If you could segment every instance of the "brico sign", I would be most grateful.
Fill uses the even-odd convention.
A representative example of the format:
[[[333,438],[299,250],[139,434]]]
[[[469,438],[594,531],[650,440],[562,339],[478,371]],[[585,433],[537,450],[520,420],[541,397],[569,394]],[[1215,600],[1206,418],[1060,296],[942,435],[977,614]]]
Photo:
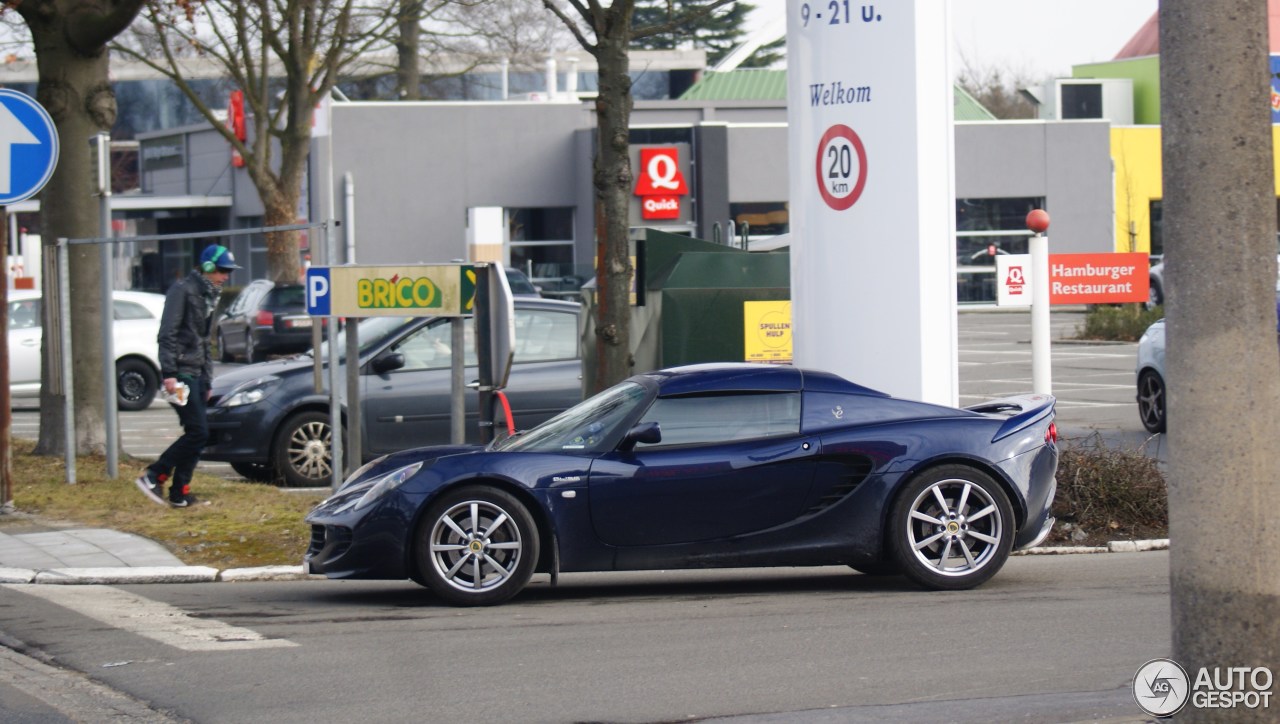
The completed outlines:
[[[642,220],[667,220],[680,219],[682,214],[682,197],[687,196],[689,191],[680,163],[678,147],[641,147],[640,151],[639,168],[634,194],[640,198]]]

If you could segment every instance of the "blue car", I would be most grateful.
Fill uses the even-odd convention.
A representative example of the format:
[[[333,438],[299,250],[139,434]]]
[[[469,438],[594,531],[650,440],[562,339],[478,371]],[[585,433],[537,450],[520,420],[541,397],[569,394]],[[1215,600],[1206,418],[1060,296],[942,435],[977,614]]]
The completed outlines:
[[[1029,394],[960,409],[894,398],[827,373],[773,365],[709,363],[636,375],[538,426],[486,446],[436,446],[393,453],[368,463],[306,517],[313,530],[304,565],[309,571],[341,579],[412,579],[452,605],[492,605],[519,593],[534,573],[601,571],[735,567],[845,565],[867,573],[900,573],[929,589],[965,589],[984,583],[1000,569],[1012,550],[1036,545],[1050,531],[1058,453],[1053,396]]]

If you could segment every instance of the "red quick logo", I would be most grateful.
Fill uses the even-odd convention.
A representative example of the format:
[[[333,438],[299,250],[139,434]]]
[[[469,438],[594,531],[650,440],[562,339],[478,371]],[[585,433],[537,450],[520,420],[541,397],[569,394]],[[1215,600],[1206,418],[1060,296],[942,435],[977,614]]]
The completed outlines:
[[[640,171],[634,193],[642,198],[642,219],[677,219],[680,215],[681,203],[680,196],[688,195],[688,188],[678,163],[678,149],[674,147],[649,147],[640,149]]]

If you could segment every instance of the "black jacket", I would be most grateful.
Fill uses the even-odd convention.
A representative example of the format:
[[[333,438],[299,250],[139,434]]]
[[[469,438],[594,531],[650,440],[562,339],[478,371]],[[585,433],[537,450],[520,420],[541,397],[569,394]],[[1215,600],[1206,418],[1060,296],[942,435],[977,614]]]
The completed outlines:
[[[212,378],[212,361],[209,341],[213,308],[217,298],[206,297],[206,285],[200,272],[193,270],[187,276],[173,284],[167,292],[158,335],[158,355],[163,379],[183,375],[209,382]]]

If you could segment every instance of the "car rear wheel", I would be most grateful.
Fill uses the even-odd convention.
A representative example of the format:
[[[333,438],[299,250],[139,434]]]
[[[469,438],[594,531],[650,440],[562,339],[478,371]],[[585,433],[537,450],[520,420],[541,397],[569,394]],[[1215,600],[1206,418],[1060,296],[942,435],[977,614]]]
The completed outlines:
[[[257,350],[252,332],[247,332],[245,342],[245,352],[246,360],[250,363],[255,363],[265,361],[265,356]]]
[[[440,598],[453,605],[468,606],[492,605],[504,602],[521,591],[531,577],[538,558],[540,546],[536,524],[525,506],[513,496],[500,490],[478,487],[465,487],[446,493],[430,507],[419,528],[415,547],[418,575],[414,577]]]
[[[988,580],[1003,566],[1011,550],[1014,531],[1012,508],[1004,491],[989,475],[968,466],[948,465],[928,470],[910,482],[897,497],[891,515],[891,546],[894,560],[908,577],[923,587],[941,590],[957,590],[971,588]]]
[[[228,363],[234,361],[234,356],[230,351],[227,345],[225,337],[222,331],[220,329],[217,335],[217,342],[219,353],[219,358],[221,362]]]
[[[140,359],[129,358],[118,361],[116,365],[118,409],[126,411],[136,411],[147,409],[156,397],[159,384],[158,374],[148,363]]]
[[[1166,431],[1165,387],[1161,376],[1153,370],[1147,369],[1139,375],[1137,400],[1140,417],[1145,429],[1152,433],[1162,433]]]
[[[330,450],[332,431],[327,414],[316,411],[305,411],[288,418],[281,427],[276,439],[272,456],[275,468],[281,475],[287,487],[315,487],[326,486],[331,483],[332,465]]]

